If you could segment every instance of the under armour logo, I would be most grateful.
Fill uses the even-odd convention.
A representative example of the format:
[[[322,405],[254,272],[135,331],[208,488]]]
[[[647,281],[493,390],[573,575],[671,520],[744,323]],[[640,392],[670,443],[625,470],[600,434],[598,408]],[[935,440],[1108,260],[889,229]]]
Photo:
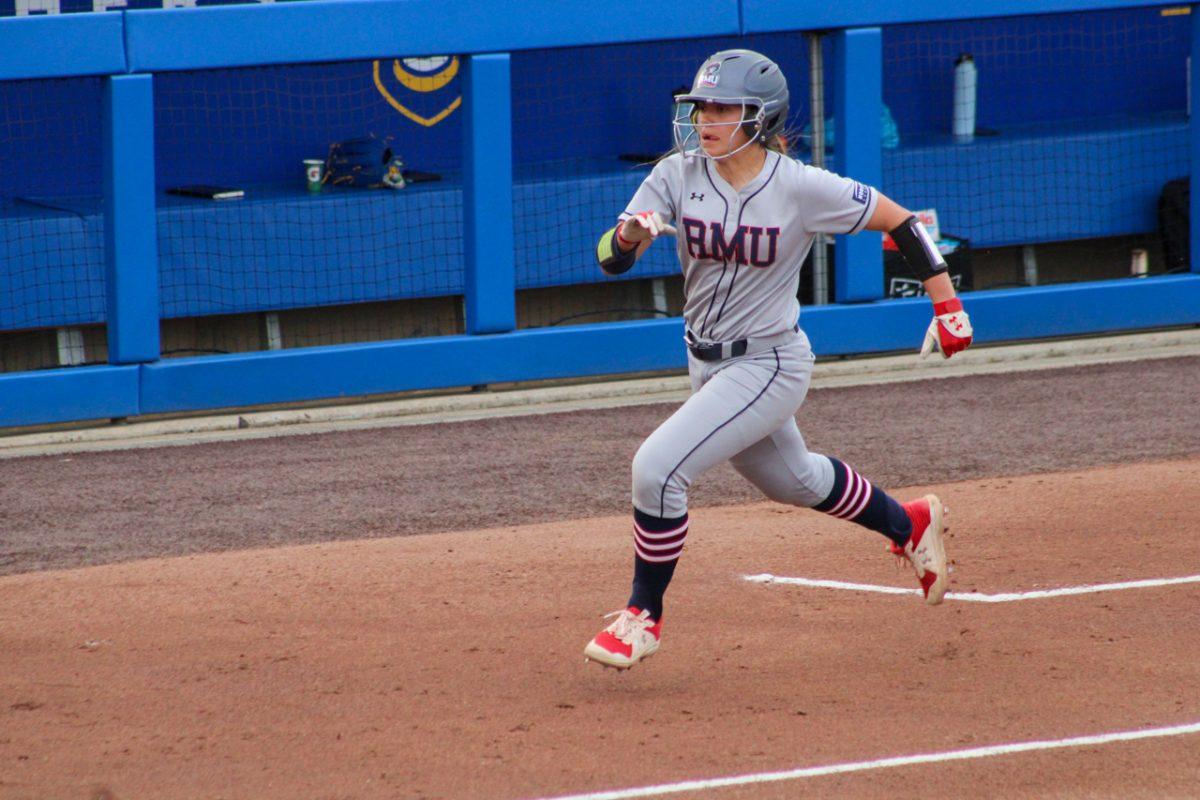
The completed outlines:
[[[694,200],[703,201],[704,197],[704,193],[698,193],[692,192],[690,198],[690,199]]]

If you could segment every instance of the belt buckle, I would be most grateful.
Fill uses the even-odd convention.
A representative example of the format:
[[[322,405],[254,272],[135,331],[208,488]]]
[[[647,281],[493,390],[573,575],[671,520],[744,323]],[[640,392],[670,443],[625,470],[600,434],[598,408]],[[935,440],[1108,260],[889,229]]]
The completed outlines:
[[[718,351],[720,346],[711,344],[707,345],[701,344],[700,341],[690,329],[687,329],[683,338],[687,347],[696,358],[703,361],[707,361],[712,360],[711,356],[714,346],[718,347]]]
[[[688,343],[688,347],[690,352],[699,360],[708,362],[723,359],[722,346],[717,343],[704,345]]]

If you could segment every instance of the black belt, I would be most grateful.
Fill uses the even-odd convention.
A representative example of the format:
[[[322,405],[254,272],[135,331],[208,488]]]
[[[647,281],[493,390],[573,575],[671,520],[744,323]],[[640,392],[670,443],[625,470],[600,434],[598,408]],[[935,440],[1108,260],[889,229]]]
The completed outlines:
[[[702,345],[693,342],[694,336],[689,329],[686,334],[685,340],[690,351],[699,361],[716,361],[741,356],[747,352],[750,339],[743,339],[731,342],[714,343]],[[800,327],[798,323],[793,327],[793,332],[798,332]]]
[[[728,358],[744,355],[748,347],[748,339],[743,339],[732,342],[703,345],[688,343],[689,350],[696,358],[702,361],[716,361]]]

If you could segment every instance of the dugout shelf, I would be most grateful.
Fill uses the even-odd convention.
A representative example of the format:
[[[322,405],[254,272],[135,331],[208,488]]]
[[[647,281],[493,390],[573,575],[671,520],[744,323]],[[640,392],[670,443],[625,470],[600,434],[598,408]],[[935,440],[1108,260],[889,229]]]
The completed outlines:
[[[302,183],[246,185],[243,199],[219,201],[159,194],[157,212],[161,313],[164,319],[463,294],[461,178],[446,172],[442,181],[412,185],[402,190],[335,189],[310,195]],[[908,207],[937,208],[943,226],[979,248],[1154,232],[1156,200],[1163,184],[1190,171],[1187,118],[1182,112],[1151,116],[1020,126],[963,145],[936,139],[883,152],[883,190]],[[6,201],[0,209],[0,330],[91,324],[104,320],[103,222],[99,197],[59,197]],[[516,287],[521,289],[673,275],[679,270],[671,247],[659,245],[623,278],[605,278],[594,265],[595,239],[622,209],[649,169],[613,158],[518,164],[514,179],[514,218],[539,221],[538,236],[516,236]],[[1055,164],[1093,164],[1096,168],[1059,173]]]

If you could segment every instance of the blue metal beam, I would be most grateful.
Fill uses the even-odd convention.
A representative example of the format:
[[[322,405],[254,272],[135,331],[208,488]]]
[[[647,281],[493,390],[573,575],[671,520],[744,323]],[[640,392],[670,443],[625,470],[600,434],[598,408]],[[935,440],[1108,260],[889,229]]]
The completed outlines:
[[[1200,183],[1196,176],[1197,172],[1196,165],[1200,165],[1200,123],[1196,118],[1200,105],[1200,7],[1192,6],[1191,21],[1191,43],[1190,68],[1189,127],[1190,153],[1192,165],[1190,183],[1190,268],[1193,273],[1200,273]]]
[[[160,358],[158,275],[155,194],[153,79],[151,75],[119,75],[105,79],[102,114],[104,167],[106,290],[109,359],[114,365],[150,361]]]
[[[516,16],[504,4],[482,4],[465,0],[312,0],[301,3],[217,6],[188,9],[149,9],[0,19],[0,80],[337,60],[390,56],[503,51],[779,31],[829,29],[939,20],[1161,6],[1152,0],[978,0],[967,6],[940,4],[914,5],[903,0],[878,0],[868,3],[779,0],[703,0],[657,7],[632,27],[615,24],[610,12],[582,0],[528,0]]]
[[[405,340],[361,345],[309,348],[239,355],[170,359],[142,366],[142,400],[145,413],[240,406],[330,397],[347,397],[428,388],[463,386],[545,378],[610,374],[679,367],[684,363],[681,319],[660,321],[604,324],[529,330],[491,336],[460,336]]]
[[[117,367],[93,366],[0,375],[0,427],[54,423],[59,422],[132,416],[140,413],[138,402],[138,368],[134,366]]]
[[[465,327],[468,334],[508,332],[516,327],[515,290],[511,65],[508,53],[467,56],[463,87],[463,222],[466,287],[465,294]]]
[[[1016,340],[1089,334],[1200,323],[1200,276],[1190,275],[1138,279],[1124,279],[963,294],[963,305],[971,316],[977,344]],[[927,297],[845,306],[824,306],[802,310],[800,322],[807,331],[818,355],[839,355],[911,349],[918,351],[932,313]]]
[[[78,14],[0,18],[0,80],[77,76],[121,73],[126,70],[123,20],[120,13]]]
[[[834,102],[837,131],[834,166],[836,172],[870,186],[879,187],[883,184],[881,113],[883,108],[882,89],[883,64],[882,33],[878,27],[838,31],[834,38],[835,65],[834,84]],[[865,230],[853,236],[837,236],[835,244],[835,298],[838,303],[872,300],[884,297],[882,234]]]
[[[854,2],[848,0],[741,0],[744,34],[799,30],[817,30],[921,22],[1103,10],[1140,7],[1161,7],[1161,0],[1061,0],[973,0],[969,3],[913,3],[908,0],[873,0],[869,2]]]
[[[160,361],[142,366],[141,408],[144,414],[375,394],[419,389],[684,368],[681,319],[526,330],[492,336],[461,336]],[[1200,323],[1200,276],[1186,275],[974,293],[964,296],[980,343]],[[932,313],[927,298],[844,306],[830,305],[803,310],[800,320],[820,356],[904,350],[917,352]]]
[[[737,0],[692,0],[685,4],[661,4],[626,25],[609,8],[582,0],[526,0],[516,6],[467,0],[309,0],[305,2],[263,5],[231,5],[169,10],[133,10],[125,12],[130,70],[155,71],[266,64],[348,60],[383,57],[476,53],[737,34],[739,30]]]

